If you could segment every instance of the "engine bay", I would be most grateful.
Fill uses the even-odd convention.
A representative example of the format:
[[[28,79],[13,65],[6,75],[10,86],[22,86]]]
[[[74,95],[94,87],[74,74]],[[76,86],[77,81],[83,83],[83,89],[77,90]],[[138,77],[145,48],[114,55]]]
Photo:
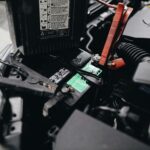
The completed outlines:
[[[85,29],[80,38],[79,45],[76,38],[80,35],[74,33],[77,28],[66,31],[61,31],[65,28],[57,29],[57,32],[52,32],[52,27],[48,30],[44,30],[45,34],[47,32],[60,35],[63,40],[56,38],[52,43],[62,51],[55,52],[52,45],[52,52],[46,52],[51,48],[51,44],[42,40],[41,44],[39,49],[33,49],[33,45],[40,44],[32,40],[30,36],[30,32],[25,36],[27,29],[18,38],[17,44],[21,44],[16,48],[8,47],[3,49],[0,53],[1,74],[0,81],[0,149],[5,150],[28,150],[32,149],[49,150],[118,150],[122,149],[135,150],[148,150],[150,147],[150,60],[150,17],[150,0],[122,0],[118,1],[112,0],[89,0],[87,6]],[[16,37],[23,26],[16,30]],[[28,0],[23,0],[25,3],[30,4]],[[23,44],[25,52],[22,51],[22,44]],[[72,32],[72,33],[66,38],[67,34]],[[34,44],[30,45],[30,39]],[[27,20],[30,22],[27,13]],[[8,0],[8,10],[10,4]],[[74,43],[69,46],[70,42]],[[43,54],[42,48],[45,49]],[[65,46],[67,50],[63,50]],[[61,45],[57,46],[58,42]]]

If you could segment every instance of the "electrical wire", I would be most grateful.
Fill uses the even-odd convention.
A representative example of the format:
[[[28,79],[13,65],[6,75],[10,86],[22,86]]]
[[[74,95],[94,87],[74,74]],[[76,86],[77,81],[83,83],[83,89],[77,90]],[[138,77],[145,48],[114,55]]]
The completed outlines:
[[[75,69],[77,73],[78,73],[86,79],[91,82],[93,81],[91,81],[84,76],[88,76],[93,78],[98,81],[97,82],[97,83],[99,83],[98,80],[99,82],[100,78],[96,75],[87,71],[83,70],[73,66],[74,65],[69,64],[71,65],[68,65]],[[28,73],[18,66],[17,65],[13,65],[6,61],[2,61],[0,58],[0,63],[4,64],[5,65],[13,68],[16,69],[17,72],[26,77],[27,75],[28,77]],[[66,65],[66,63],[62,60],[58,59],[60,61],[62,62],[60,63],[64,62],[62,63]],[[94,84],[96,84],[95,81]]]
[[[98,76],[87,71],[85,71],[81,69],[76,69],[76,71],[82,75],[84,75],[92,77],[98,80],[99,80],[99,77]]]
[[[102,0],[96,0],[99,2],[103,4],[108,7],[112,8],[117,9],[117,5],[109,4],[109,2],[105,2]]]
[[[61,58],[62,57],[50,55],[50,58],[51,56],[54,60],[55,59],[65,66],[69,67],[67,68],[72,68],[74,70],[82,76],[88,81],[94,84],[95,85],[99,85],[101,79],[102,78],[97,76],[97,75],[87,71],[81,69],[72,65],[73,64],[67,63]],[[88,79],[86,76],[92,77],[92,78],[96,80],[95,82]]]
[[[58,56],[56,56],[52,58],[59,60],[58,61],[64,65],[69,67],[70,68],[71,68],[81,74],[82,74],[93,77],[94,78],[98,79],[100,78],[96,75],[90,72],[86,71],[74,66],[75,65],[69,64],[71,63],[66,63],[63,59]]]

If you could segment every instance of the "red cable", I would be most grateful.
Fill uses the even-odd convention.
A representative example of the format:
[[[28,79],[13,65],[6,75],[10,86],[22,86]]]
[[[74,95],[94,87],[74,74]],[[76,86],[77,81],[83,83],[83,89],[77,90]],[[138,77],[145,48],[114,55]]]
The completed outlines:
[[[116,39],[115,44],[118,43],[122,35],[128,21],[130,16],[133,11],[133,10],[134,9],[129,7],[124,14],[121,29],[120,27],[120,32],[119,32],[117,40]],[[111,64],[110,69],[115,69],[113,70],[119,69],[125,66],[126,65],[123,59],[121,58],[119,58],[114,60],[111,62],[112,66]]]
[[[121,22],[124,11],[124,5],[123,3],[119,3],[117,7],[117,9],[114,17],[113,20],[108,36],[102,52],[101,58],[100,59],[99,64],[104,66],[105,65],[106,65],[108,57],[114,41],[115,39],[115,37],[117,33],[117,31]]]
[[[125,28],[130,16],[133,11],[133,8],[129,7],[124,14],[122,24],[119,32],[118,37],[115,43],[117,43],[120,39],[123,33]]]

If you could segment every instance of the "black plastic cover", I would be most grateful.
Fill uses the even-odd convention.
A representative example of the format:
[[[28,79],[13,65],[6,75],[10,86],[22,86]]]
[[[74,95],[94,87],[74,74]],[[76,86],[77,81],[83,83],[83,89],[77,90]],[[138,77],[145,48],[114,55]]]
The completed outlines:
[[[146,7],[142,9],[137,12],[134,16],[130,18],[129,22],[128,22],[124,32],[123,35],[123,39],[124,41],[132,43],[138,45],[140,47],[146,49],[149,53],[150,51],[149,52],[150,46],[149,47],[150,36],[150,18],[149,20],[150,13],[150,9],[147,7]]]
[[[55,150],[149,150],[150,148],[149,146],[145,145],[130,137],[122,133],[117,131],[101,122],[96,120],[85,114],[80,112],[81,111],[75,111],[73,114],[61,130],[58,135],[56,139],[56,146]]]

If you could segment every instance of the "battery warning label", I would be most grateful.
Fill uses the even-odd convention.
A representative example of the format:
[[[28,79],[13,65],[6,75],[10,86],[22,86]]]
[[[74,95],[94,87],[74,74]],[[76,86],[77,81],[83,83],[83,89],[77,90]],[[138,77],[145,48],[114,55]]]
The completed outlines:
[[[40,24],[40,28],[41,32],[43,35],[45,34],[44,31],[55,30],[64,30],[69,28],[69,14],[70,0],[39,0]],[[52,32],[50,33],[55,33],[53,32]],[[62,35],[62,32],[61,33]]]

